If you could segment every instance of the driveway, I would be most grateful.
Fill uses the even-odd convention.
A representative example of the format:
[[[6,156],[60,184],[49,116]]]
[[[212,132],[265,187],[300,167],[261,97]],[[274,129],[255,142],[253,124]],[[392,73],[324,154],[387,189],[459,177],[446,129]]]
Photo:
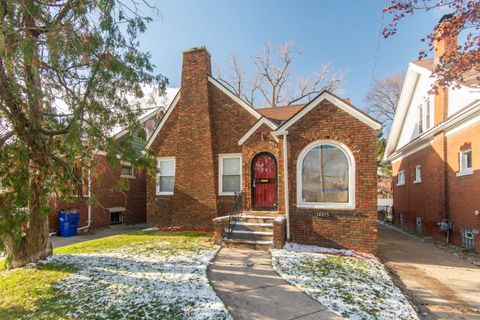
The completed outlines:
[[[53,236],[50,238],[54,249],[56,248],[77,243],[91,240],[98,239],[111,236],[121,234],[142,230],[146,228],[146,224],[134,224],[132,225],[118,225],[110,226],[102,230],[93,233],[89,233],[79,234],[78,236],[66,237]]]
[[[480,319],[480,268],[456,256],[437,248],[431,243],[388,226],[378,225],[378,255],[392,272],[397,275],[402,285],[408,294],[420,309],[420,315],[425,319]]]

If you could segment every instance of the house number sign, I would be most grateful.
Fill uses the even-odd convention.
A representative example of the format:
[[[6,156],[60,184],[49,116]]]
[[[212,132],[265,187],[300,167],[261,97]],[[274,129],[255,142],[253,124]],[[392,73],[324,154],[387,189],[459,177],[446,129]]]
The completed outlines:
[[[315,215],[320,218],[326,218],[330,217],[330,213],[329,212],[321,211],[319,213],[318,211]]]

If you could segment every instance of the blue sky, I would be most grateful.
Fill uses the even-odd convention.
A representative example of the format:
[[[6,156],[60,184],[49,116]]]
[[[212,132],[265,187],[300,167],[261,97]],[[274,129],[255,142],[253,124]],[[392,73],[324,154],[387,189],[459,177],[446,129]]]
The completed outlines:
[[[364,108],[364,99],[371,82],[380,27],[382,22],[382,9],[385,4],[384,0],[300,0],[294,1],[274,0],[159,0],[157,4],[161,13],[140,38],[142,50],[150,52],[157,71],[169,79],[171,87],[178,87],[180,83],[182,50],[203,45],[211,52],[213,66],[225,66],[231,53],[237,54],[246,67],[250,64],[249,55],[259,52],[264,42],[280,43],[289,40],[304,51],[302,55],[293,66],[295,75],[308,74],[320,69],[324,63],[330,62],[335,68],[348,70],[344,90],[339,94],[343,97],[349,97],[356,106]],[[406,70],[409,61],[417,58],[419,50],[424,49],[424,44],[419,40],[429,32],[442,15],[439,11],[415,15],[402,22],[400,31],[393,38],[381,39],[375,69],[375,77],[380,78],[401,70]],[[389,22],[391,17],[385,14],[385,23]]]

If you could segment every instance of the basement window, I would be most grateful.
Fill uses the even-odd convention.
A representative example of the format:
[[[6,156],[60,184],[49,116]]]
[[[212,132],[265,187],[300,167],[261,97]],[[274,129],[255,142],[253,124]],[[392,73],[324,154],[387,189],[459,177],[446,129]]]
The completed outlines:
[[[467,149],[465,150],[461,150],[459,153],[459,171],[456,176],[460,176],[469,175],[473,174],[472,159],[472,151],[471,149]]]
[[[473,229],[472,228],[468,228],[462,227],[461,233],[462,235],[462,247],[465,249],[469,250],[473,250],[474,249],[475,239],[475,234]]]
[[[405,185],[405,172],[406,171],[402,170],[398,172],[397,177],[397,186]]]
[[[111,225],[120,224],[123,222],[123,212],[121,211],[115,211],[110,213],[111,214],[111,218],[110,223]]]

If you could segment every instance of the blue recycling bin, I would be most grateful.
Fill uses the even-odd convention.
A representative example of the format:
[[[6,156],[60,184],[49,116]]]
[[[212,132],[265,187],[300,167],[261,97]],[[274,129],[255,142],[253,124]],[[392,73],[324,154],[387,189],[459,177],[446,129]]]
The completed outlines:
[[[80,215],[79,213],[66,213],[62,211],[60,211],[56,214],[58,214],[59,224],[59,232],[60,236],[65,237],[76,236],[78,231],[78,222]]]

